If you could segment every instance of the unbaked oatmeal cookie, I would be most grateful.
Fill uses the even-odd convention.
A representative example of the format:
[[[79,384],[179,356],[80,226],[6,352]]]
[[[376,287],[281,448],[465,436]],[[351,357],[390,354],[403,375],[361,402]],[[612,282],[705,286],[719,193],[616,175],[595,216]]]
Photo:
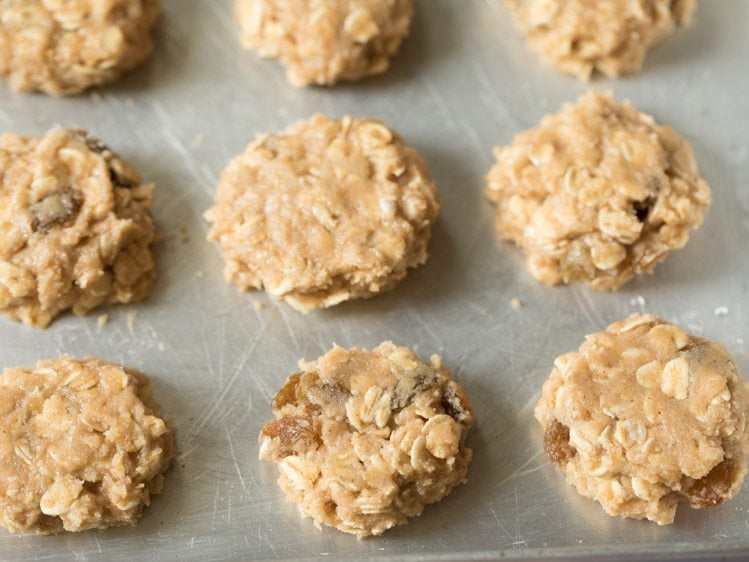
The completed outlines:
[[[125,72],[137,66],[149,57],[153,49],[151,32],[159,13],[158,0],[0,0],[0,77],[6,77],[14,89],[21,91],[40,91],[53,95],[65,95],[78,93],[88,88],[113,81]]]
[[[158,406],[152,397],[149,381],[139,372],[90,357],[80,361],[62,355],[59,359],[38,362],[37,367],[6,369],[0,378],[0,525],[13,532],[33,532],[44,534],[102,528],[136,523],[152,496],[161,492],[166,471],[174,454],[172,430],[160,416]]]
[[[332,306],[348,299],[370,297],[391,288],[406,275],[408,269],[424,263],[427,258],[427,245],[440,205],[435,186],[420,155],[380,121],[345,117],[340,121],[317,115],[279,134],[261,136],[231,162],[221,175],[214,206],[204,214],[213,223],[208,238],[219,243],[226,263],[225,278],[245,290],[264,288],[269,294],[304,312],[317,308]]]
[[[414,10],[414,0],[240,0],[236,0],[235,12],[241,31],[241,44],[263,56],[277,58],[286,67],[288,80],[295,86],[303,86],[311,84],[330,85],[342,80],[355,80],[386,71],[404,39],[408,35]]]
[[[612,77],[639,70],[650,48],[673,33],[679,27],[689,24],[698,4],[695,0],[504,0],[515,20],[517,26],[526,37],[531,45],[546,61],[559,70],[574,75],[580,79],[587,80],[596,72]]]
[[[43,137],[22,137],[12,134],[0,135],[0,311],[12,318],[37,327],[46,327],[58,313],[70,309],[78,316],[101,304],[126,303],[146,298],[156,275],[150,247],[154,240],[155,230],[149,211],[152,202],[153,184],[143,184],[131,166],[114,154],[101,142],[83,130],[52,130]]]
[[[427,504],[439,501],[465,480],[472,452],[463,442],[473,422],[473,413],[466,393],[435,354],[427,365],[409,349],[384,342],[371,351],[336,347],[315,361],[300,361],[300,371],[288,379],[273,401],[274,420],[268,423],[260,433],[260,458],[278,464],[280,471],[279,484],[290,500],[297,503],[304,514],[313,518],[316,524],[324,524],[361,537],[377,535],[420,514]]]
[[[558,357],[534,412],[544,429],[544,448],[550,460],[582,495],[597,500],[609,515],[650,520],[664,526],[673,522],[679,501],[685,501],[695,508],[710,507],[731,499],[738,493],[747,470],[749,399],[749,390],[731,356],[721,345],[687,334],[680,328],[650,315],[633,314],[625,320],[612,324],[603,332],[589,335],[578,351]]]
[[[699,228],[711,203],[710,189],[698,171],[691,147],[686,140],[671,128],[658,125],[651,116],[641,113],[628,102],[618,103],[610,95],[590,92],[573,105],[565,105],[558,113],[546,116],[536,128],[518,134],[509,146],[495,148],[496,163],[487,176],[487,197],[497,205],[496,228],[500,237],[514,242],[525,251],[532,276],[545,284],[555,284],[582,281],[599,290],[615,290],[637,275],[651,272],[669,253],[687,244],[690,229]]]

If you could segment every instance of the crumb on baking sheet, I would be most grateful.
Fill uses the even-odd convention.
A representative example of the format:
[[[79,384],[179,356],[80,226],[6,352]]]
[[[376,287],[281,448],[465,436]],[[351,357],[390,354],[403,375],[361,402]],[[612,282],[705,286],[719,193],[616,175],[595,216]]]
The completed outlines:
[[[97,321],[97,326],[99,330],[100,330],[108,324],[109,320],[109,315],[107,314],[102,314],[98,316]]]
[[[719,306],[714,309],[714,314],[716,317],[727,316],[729,312],[729,311],[728,307],[724,306]]]
[[[194,137],[192,141],[191,146],[194,150],[200,147],[204,144],[205,138],[204,134],[200,133]]]
[[[515,310],[519,310],[523,308],[524,307],[524,303],[520,299],[514,298],[510,300],[510,303],[511,307]]]
[[[134,332],[134,328],[136,321],[137,323],[138,316],[137,312],[129,312],[127,315],[127,325],[128,329],[131,334]]]

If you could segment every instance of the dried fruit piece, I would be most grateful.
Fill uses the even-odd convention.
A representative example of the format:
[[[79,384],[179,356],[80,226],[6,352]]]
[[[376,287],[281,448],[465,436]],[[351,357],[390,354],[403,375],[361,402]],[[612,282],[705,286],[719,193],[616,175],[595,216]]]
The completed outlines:
[[[75,192],[68,188],[62,188],[47,195],[40,201],[30,206],[29,211],[33,217],[31,227],[35,232],[47,230],[54,226],[67,226],[70,222],[74,221],[82,203],[80,196]]]
[[[571,446],[569,442],[570,436],[568,427],[556,421],[552,421],[546,428],[544,432],[544,451],[551,462],[558,467],[563,468],[576,454],[575,448]]]
[[[726,460],[717,465],[704,477],[698,480],[686,478],[681,490],[681,493],[685,500],[689,502],[692,507],[697,508],[712,507],[732,498],[737,492],[747,468],[741,463],[735,463],[730,460]]]

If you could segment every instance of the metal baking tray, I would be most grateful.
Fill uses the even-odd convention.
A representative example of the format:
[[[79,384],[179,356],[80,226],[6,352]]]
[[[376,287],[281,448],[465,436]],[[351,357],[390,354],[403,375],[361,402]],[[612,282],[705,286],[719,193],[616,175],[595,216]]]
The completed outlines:
[[[43,357],[94,355],[140,369],[151,376],[157,396],[176,428],[179,453],[162,492],[135,527],[48,537],[0,533],[0,559],[161,560],[384,557],[396,560],[555,557],[592,554],[654,556],[741,552],[749,547],[749,486],[729,504],[696,512],[682,505],[673,527],[608,517],[595,502],[580,497],[546,461],[532,409],[556,355],[577,348],[585,335],[635,311],[648,310],[725,344],[748,375],[749,193],[749,71],[749,1],[702,2],[693,26],[676,34],[652,51],[642,72],[619,80],[594,82],[591,87],[610,90],[679,130],[693,143],[701,170],[713,188],[714,204],[703,227],[653,275],[637,280],[616,293],[602,294],[583,287],[548,288],[530,278],[518,249],[494,240],[493,209],[483,196],[483,177],[492,163],[491,151],[589,87],[549,69],[526,47],[499,0],[420,0],[412,34],[387,75],[333,88],[294,89],[286,83],[281,67],[239,48],[229,0],[165,0],[154,60],[116,84],[97,93],[67,99],[15,94],[0,84],[0,130],[39,135],[54,125],[85,127],[109,143],[158,186],[153,213],[164,238],[157,248],[159,279],[151,297],[142,304],[109,308],[110,323],[99,330],[96,313],[84,318],[64,316],[43,332],[0,319],[0,366],[31,365]],[[259,132],[278,130],[317,111],[380,117],[395,127],[427,160],[443,199],[443,210],[430,245],[431,259],[389,294],[305,316],[260,294],[243,295],[222,280],[219,251],[205,241],[207,226],[200,214],[211,205],[218,172]],[[388,338],[414,348],[424,357],[437,352],[470,392],[478,417],[469,442],[475,452],[467,483],[409,523],[376,538],[361,540],[330,529],[318,530],[289,503],[275,483],[276,469],[257,460],[257,434],[270,415],[269,401],[301,357],[313,359],[333,345],[371,347]],[[526,304],[520,311],[510,305],[514,297]]]

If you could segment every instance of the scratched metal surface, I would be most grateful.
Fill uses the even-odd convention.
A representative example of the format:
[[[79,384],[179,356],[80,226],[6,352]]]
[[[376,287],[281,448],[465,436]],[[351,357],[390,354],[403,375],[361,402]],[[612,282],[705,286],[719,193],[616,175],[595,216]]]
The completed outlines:
[[[0,534],[1,559],[189,560],[388,556],[399,559],[623,553],[691,553],[749,548],[749,490],[725,506],[697,512],[683,506],[673,527],[608,518],[594,502],[580,498],[544,460],[531,410],[555,355],[576,348],[584,335],[639,309],[652,311],[726,344],[747,372],[748,305],[749,163],[745,136],[749,130],[748,1],[703,2],[695,25],[653,51],[642,73],[622,80],[597,83],[679,129],[693,142],[701,169],[714,189],[714,206],[701,230],[651,277],[634,282],[617,294],[599,294],[581,287],[547,288],[531,280],[516,249],[494,241],[491,209],[482,196],[482,177],[492,162],[490,149],[585,90],[584,85],[548,70],[524,47],[498,0],[421,0],[413,33],[388,75],[333,89],[295,90],[287,85],[278,66],[260,60],[238,48],[228,0],[165,0],[157,53],[150,64],[99,95],[60,100],[14,94],[0,86],[0,129],[38,135],[55,124],[84,126],[107,141],[159,185],[153,214],[165,238],[157,249],[160,277],[151,299],[140,305],[108,309],[110,324],[98,331],[95,314],[86,318],[64,317],[42,332],[0,319],[0,365],[25,365],[66,352],[78,356],[92,354],[136,367],[151,375],[157,396],[176,427],[180,454],[161,494],[136,527],[46,538]],[[219,252],[204,241],[206,226],[200,214],[210,205],[217,174],[258,132],[279,129],[314,112],[379,116],[392,124],[425,155],[443,196],[444,210],[433,237],[430,260],[388,295],[305,316],[260,295],[242,295],[222,281]],[[440,352],[472,395],[478,419],[469,441],[476,452],[467,483],[412,522],[375,539],[361,541],[328,529],[319,531],[282,498],[273,468],[257,461],[256,436],[269,414],[269,400],[301,357],[315,358],[335,342],[344,346],[372,346],[388,338],[415,348],[424,356]],[[526,303],[520,312],[510,307],[512,297]],[[130,331],[126,317],[134,311],[138,318]]]

